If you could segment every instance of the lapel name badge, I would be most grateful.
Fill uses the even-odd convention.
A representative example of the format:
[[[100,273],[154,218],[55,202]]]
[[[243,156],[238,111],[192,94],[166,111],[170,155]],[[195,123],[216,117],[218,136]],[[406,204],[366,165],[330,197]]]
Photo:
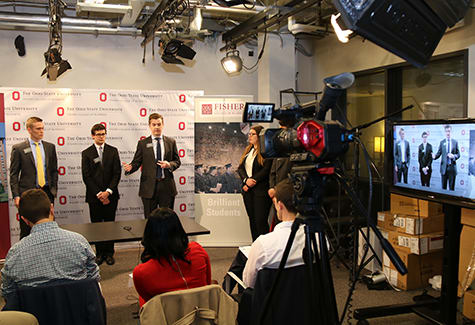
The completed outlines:
[[[146,146],[148,148],[152,148],[153,146],[153,144],[151,143],[147,143]]]
[[[93,162],[94,160],[94,163],[99,163],[100,162],[100,158],[99,157],[95,157],[97,158],[94,158]]]
[[[31,152],[32,152],[32,151],[31,147],[26,148],[24,149],[24,153],[27,154]]]

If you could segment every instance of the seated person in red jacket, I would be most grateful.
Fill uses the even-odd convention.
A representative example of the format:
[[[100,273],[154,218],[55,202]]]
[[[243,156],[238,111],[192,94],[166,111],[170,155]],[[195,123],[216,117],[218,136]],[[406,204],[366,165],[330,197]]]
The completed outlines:
[[[133,271],[133,277],[134,285],[140,297],[140,306],[156,295],[166,292],[203,286],[211,284],[211,272],[209,256],[205,250],[196,242],[189,243],[188,238],[175,212],[168,208],[157,208],[150,214],[145,227],[142,243],[144,247],[144,251],[141,256],[142,264],[137,265]]]

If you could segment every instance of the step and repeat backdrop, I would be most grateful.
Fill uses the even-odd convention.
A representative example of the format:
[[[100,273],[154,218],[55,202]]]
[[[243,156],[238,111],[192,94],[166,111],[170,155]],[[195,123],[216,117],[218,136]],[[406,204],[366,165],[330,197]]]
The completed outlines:
[[[203,91],[146,91],[124,90],[61,89],[0,88],[3,98],[3,105],[5,121],[5,149],[7,160],[7,168],[9,168],[11,147],[15,144],[26,140],[29,136],[25,126],[26,120],[32,116],[40,117],[46,126],[44,140],[56,144],[59,176],[58,187],[58,196],[55,202],[55,216],[59,224],[86,223],[90,221],[88,208],[85,202],[85,186],[82,180],[81,169],[81,151],[93,144],[90,129],[96,123],[103,123],[107,129],[107,143],[118,148],[121,161],[129,163],[132,159],[137,145],[137,141],[150,135],[148,124],[148,116],[152,113],[158,113],[164,116],[164,135],[175,138],[182,164],[174,173],[178,191],[175,203],[175,210],[181,215],[194,217],[194,128],[195,96],[203,96]],[[138,219],[143,218],[143,206],[138,194],[140,170],[129,176],[122,175],[119,189],[120,197],[116,220]],[[10,231],[12,242],[17,242],[19,233],[19,227],[17,210],[13,203],[8,185]]]

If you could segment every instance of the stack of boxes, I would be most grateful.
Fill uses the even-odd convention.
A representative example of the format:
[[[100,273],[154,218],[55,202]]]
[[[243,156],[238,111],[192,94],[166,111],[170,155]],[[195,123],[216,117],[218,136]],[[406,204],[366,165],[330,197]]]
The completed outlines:
[[[475,321],[475,290],[467,290],[472,283],[475,277],[475,210],[462,209],[461,214],[461,222],[463,226],[460,239],[459,271],[459,284],[458,293],[459,297],[463,295],[464,296],[463,307],[463,312],[464,316],[471,320]]]
[[[429,279],[435,275],[442,274],[444,217],[441,204],[394,194],[391,194],[391,211],[378,212],[378,227],[385,238],[389,241],[408,269],[408,273],[404,276],[400,275],[385,253],[383,253],[383,271],[392,285],[403,290],[411,290],[426,287]]]

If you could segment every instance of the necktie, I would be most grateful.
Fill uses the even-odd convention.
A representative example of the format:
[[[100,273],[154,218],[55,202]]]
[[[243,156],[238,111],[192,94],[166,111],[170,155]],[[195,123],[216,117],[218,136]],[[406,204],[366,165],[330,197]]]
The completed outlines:
[[[99,158],[102,165],[103,157],[103,149],[101,145],[99,148]]]
[[[36,150],[36,165],[38,180],[38,184],[41,188],[42,187],[46,184],[44,172],[44,168],[42,158],[41,150],[38,142],[35,142]]]
[[[447,153],[451,153],[451,141],[452,140],[448,139],[448,146]],[[448,163],[450,166],[451,162],[451,160],[449,157],[448,159]]]
[[[158,138],[155,138],[157,144],[156,149],[156,162],[161,161],[162,159],[161,149],[160,142],[160,138],[156,137]],[[157,167],[156,177],[160,179],[163,175],[163,171],[161,167],[158,164]]]

